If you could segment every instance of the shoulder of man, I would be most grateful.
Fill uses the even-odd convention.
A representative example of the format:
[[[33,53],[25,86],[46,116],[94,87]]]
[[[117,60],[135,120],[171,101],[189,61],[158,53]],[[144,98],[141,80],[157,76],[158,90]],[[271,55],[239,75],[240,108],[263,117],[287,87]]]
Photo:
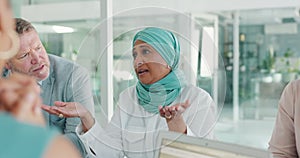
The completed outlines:
[[[57,73],[59,72],[67,74],[69,74],[75,71],[75,70],[86,71],[85,68],[75,62],[65,58],[50,54],[48,54],[49,58],[50,64],[51,69],[53,69],[53,71]]]
[[[70,60],[62,57],[51,54],[48,54],[49,60],[51,65],[56,66],[56,65],[59,66],[63,65],[64,66],[80,66],[75,62]]]

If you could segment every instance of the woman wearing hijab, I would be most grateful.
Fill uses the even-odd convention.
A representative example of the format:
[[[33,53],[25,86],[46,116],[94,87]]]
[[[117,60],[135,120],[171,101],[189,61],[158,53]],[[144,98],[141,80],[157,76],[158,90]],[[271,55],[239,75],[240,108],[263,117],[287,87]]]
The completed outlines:
[[[180,53],[180,48],[178,40],[172,32],[158,28],[151,27],[140,31],[136,34],[133,40],[133,47],[132,52],[134,67],[138,80],[137,84],[125,90],[120,94],[118,106],[110,122],[106,128],[102,128],[87,110],[77,103],[67,103],[61,102],[55,106],[50,107],[44,106],[43,108],[49,112],[58,115],[62,114],[66,117],[81,117],[82,125],[78,126],[77,131],[79,136],[89,149],[91,155],[98,157],[146,157],[153,158],[155,151],[160,147],[156,147],[156,138],[160,130],[166,130],[178,132],[193,136],[208,138],[213,138],[213,128],[215,121],[215,105],[209,94],[200,88],[196,87],[192,85],[188,85],[183,74],[178,68]]]

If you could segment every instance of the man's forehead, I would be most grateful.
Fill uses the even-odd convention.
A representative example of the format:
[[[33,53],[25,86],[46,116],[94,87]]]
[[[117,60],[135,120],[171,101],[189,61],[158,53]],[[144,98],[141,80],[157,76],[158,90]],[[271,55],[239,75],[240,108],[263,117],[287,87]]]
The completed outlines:
[[[38,36],[31,34],[24,34],[20,36],[20,38],[21,48],[19,49],[23,50],[30,49],[37,46],[41,44],[41,42]]]

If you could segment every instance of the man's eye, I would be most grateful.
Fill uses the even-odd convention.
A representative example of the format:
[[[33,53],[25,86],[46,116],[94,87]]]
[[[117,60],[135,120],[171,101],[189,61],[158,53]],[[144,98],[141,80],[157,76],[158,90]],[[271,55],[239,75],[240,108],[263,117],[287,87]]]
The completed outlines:
[[[41,48],[42,47],[37,47],[36,50],[40,50]]]
[[[26,57],[26,55],[27,57],[29,53],[26,53],[18,57],[18,59],[22,59]]]

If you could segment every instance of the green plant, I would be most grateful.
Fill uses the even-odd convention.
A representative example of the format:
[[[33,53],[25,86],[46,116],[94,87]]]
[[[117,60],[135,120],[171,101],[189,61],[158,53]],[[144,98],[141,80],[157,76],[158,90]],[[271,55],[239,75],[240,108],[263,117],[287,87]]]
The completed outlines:
[[[275,56],[271,56],[270,53],[267,53],[267,55],[265,59],[263,61],[263,68],[267,70],[269,73],[273,68],[274,70],[274,65],[276,60]]]
[[[289,58],[293,56],[294,54],[294,52],[289,48],[287,48],[287,50],[284,54],[285,59],[286,58]]]
[[[293,73],[294,72],[298,73],[300,71],[294,67],[299,67],[300,63],[299,61],[295,64],[297,65],[292,65],[290,59],[291,61],[291,59],[294,55],[295,54],[289,47],[284,54],[282,60],[281,58],[281,63],[282,61],[284,63],[284,67],[282,71],[283,72]]]

